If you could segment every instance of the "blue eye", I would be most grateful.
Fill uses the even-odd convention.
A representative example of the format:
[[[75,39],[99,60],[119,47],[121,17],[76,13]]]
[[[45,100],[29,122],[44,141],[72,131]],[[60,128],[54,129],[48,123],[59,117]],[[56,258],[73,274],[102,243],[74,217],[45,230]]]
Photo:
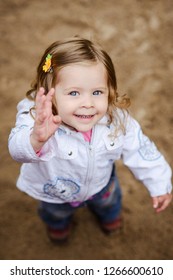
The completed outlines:
[[[102,93],[102,91],[97,90],[93,92],[93,95],[101,95]]]
[[[69,93],[69,95],[74,96],[76,96],[80,94],[76,91],[73,91]]]

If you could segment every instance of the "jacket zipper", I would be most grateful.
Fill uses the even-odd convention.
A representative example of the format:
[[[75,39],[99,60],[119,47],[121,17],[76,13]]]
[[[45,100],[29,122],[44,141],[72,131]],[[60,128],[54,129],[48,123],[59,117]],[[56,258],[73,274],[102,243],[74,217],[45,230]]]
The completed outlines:
[[[90,184],[92,180],[93,173],[94,167],[94,153],[93,142],[94,134],[94,130],[93,128],[91,142],[87,145],[86,146],[88,157],[87,175],[86,178],[85,183],[86,191],[84,196],[84,200],[86,200],[88,196],[88,192]]]

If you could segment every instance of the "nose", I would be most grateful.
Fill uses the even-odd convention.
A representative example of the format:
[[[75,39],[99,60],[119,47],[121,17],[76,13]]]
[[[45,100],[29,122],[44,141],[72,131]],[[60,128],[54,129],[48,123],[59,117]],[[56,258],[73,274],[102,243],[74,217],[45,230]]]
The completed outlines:
[[[80,107],[89,108],[94,107],[94,105],[92,97],[90,94],[85,94],[87,95],[83,96],[82,103],[81,102],[82,106]]]

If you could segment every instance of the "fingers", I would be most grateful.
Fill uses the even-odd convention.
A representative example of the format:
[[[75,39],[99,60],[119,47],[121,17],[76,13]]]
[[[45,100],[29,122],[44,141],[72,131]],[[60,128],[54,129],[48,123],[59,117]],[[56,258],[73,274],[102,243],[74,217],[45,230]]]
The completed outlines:
[[[47,97],[47,101],[51,101],[52,103],[52,99],[55,92],[55,89],[53,88],[52,87],[46,96]]]
[[[31,136],[31,143],[35,151],[39,150],[49,138],[53,135],[60,125],[61,123],[61,119],[59,115],[54,116],[52,110],[52,101],[54,94],[55,90],[52,88],[45,96],[45,92],[44,88],[40,88],[37,93],[36,98],[36,112],[35,121],[33,129]]]
[[[36,97],[36,102],[35,100],[36,106],[36,120],[37,124],[41,125],[47,117],[49,117],[52,113],[52,99],[55,91],[52,87],[51,90],[46,94],[48,95],[45,95],[45,91],[43,87],[41,87],[38,91]]]
[[[158,197],[154,197],[152,198],[153,202],[153,208],[156,209],[157,209],[159,202],[158,201]]]
[[[52,102],[52,99],[55,92],[54,88],[51,88],[49,92],[48,91],[47,95],[45,95],[45,91],[43,87],[41,87],[38,91],[36,97],[36,108],[39,109],[40,109],[45,101]]]
[[[53,117],[53,120],[55,124],[60,125],[62,121],[60,116],[57,115]]]
[[[166,209],[167,207],[170,203],[172,199],[172,194],[166,194],[161,196],[155,197],[152,198],[153,202],[153,207],[156,211],[156,213],[158,213]]]
[[[38,91],[37,93],[35,103],[36,101],[36,107],[37,109],[41,106],[43,97],[45,92],[44,88],[41,87]]]

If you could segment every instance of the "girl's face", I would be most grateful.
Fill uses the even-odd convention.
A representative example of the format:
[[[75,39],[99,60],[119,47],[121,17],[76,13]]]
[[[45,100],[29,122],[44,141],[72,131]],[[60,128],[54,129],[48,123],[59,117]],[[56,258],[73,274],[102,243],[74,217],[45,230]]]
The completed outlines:
[[[80,64],[70,65],[63,68],[58,72],[57,83],[55,87],[55,96],[57,104],[58,113],[64,123],[72,127],[78,131],[84,132],[88,131],[104,116],[107,111],[108,105],[108,93],[107,76],[106,71],[102,63],[97,63],[88,65],[84,64]]]

